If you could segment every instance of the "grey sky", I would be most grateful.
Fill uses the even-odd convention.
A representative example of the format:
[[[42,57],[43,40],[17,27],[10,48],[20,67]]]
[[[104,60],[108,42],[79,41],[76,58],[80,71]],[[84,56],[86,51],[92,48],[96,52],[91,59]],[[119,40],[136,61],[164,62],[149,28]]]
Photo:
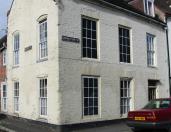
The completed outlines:
[[[4,34],[4,31],[1,30],[2,29],[6,28],[7,24],[7,19],[6,14],[7,16],[7,11],[9,10],[12,0],[0,0],[0,37]]]

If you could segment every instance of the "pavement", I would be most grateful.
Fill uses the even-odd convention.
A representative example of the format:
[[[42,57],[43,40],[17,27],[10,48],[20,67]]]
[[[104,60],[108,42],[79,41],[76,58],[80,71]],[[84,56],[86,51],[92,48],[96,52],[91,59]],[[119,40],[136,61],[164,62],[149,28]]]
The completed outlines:
[[[5,118],[1,118],[0,123],[0,132],[59,132],[59,130],[54,128],[56,128],[57,127],[52,125],[39,123],[31,122],[27,120],[22,119],[18,119],[11,117],[7,117],[9,118],[3,117]],[[97,125],[98,124],[92,125],[92,124],[84,126],[84,127],[70,126],[70,130],[66,132],[132,132],[131,130],[126,124],[125,120],[123,121],[115,122]],[[139,131],[142,132],[167,132],[163,130],[142,130],[144,131]]]

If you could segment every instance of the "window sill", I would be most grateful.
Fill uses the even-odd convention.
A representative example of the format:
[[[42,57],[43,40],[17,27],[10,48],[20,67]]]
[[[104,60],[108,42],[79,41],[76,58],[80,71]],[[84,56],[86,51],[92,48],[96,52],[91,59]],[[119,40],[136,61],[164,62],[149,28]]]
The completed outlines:
[[[44,116],[40,116],[37,120],[38,121],[46,123],[48,123],[48,119]]]
[[[11,69],[19,68],[19,65],[15,65],[11,67],[13,68]]]
[[[124,65],[133,65],[133,63],[120,62],[119,63],[119,64]]]
[[[152,68],[157,69],[157,66],[147,66],[148,68]]]
[[[99,58],[95,59],[96,58],[81,58],[82,61],[92,61],[99,62],[101,60]]]
[[[48,58],[45,58],[37,60],[37,63],[40,63],[48,60]]]

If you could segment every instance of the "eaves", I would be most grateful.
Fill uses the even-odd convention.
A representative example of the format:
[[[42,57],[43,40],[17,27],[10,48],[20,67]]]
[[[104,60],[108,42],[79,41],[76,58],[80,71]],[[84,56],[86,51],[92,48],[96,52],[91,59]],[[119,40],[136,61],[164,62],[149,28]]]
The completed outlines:
[[[145,20],[143,21],[148,21],[155,24],[158,24],[164,27],[167,27],[167,23],[164,22],[160,20],[153,17],[147,15],[140,11],[129,5],[125,6],[125,5],[114,4],[110,2],[108,2],[104,0],[81,0],[92,4],[93,4],[106,8],[108,8],[112,10],[113,9],[117,9],[123,12],[131,14],[136,17],[140,17],[141,18]]]

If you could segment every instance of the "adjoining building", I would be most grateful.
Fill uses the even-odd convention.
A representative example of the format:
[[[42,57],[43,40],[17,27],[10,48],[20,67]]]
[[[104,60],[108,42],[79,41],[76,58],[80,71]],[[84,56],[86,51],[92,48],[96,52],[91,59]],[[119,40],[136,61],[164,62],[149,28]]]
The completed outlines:
[[[128,111],[141,108],[151,99],[165,97],[169,97],[169,82],[168,73],[166,27],[165,19],[158,19],[161,17],[155,17],[154,0],[144,0],[143,5],[146,11],[141,11],[126,3],[119,0],[55,0],[14,0],[8,15],[8,36],[7,53],[8,57],[7,74],[7,107],[6,114],[32,120],[45,122],[57,125],[63,125],[112,120],[125,118]]]
[[[167,25],[166,32],[167,41],[168,41],[167,43],[168,57],[169,74],[169,78],[170,94],[171,97],[171,36],[170,38],[171,34],[171,1],[169,1],[165,0],[167,1],[157,0],[155,2],[158,7],[164,12],[165,12],[166,16],[166,21]]]
[[[1,92],[0,97],[1,97],[0,106],[1,109],[4,110],[6,109],[6,100],[7,102],[6,97],[6,92],[7,94],[6,87],[6,79],[7,81],[6,72],[6,68],[7,58],[6,54],[7,40],[7,35],[3,36],[0,40],[0,92],[1,90],[0,94]]]

